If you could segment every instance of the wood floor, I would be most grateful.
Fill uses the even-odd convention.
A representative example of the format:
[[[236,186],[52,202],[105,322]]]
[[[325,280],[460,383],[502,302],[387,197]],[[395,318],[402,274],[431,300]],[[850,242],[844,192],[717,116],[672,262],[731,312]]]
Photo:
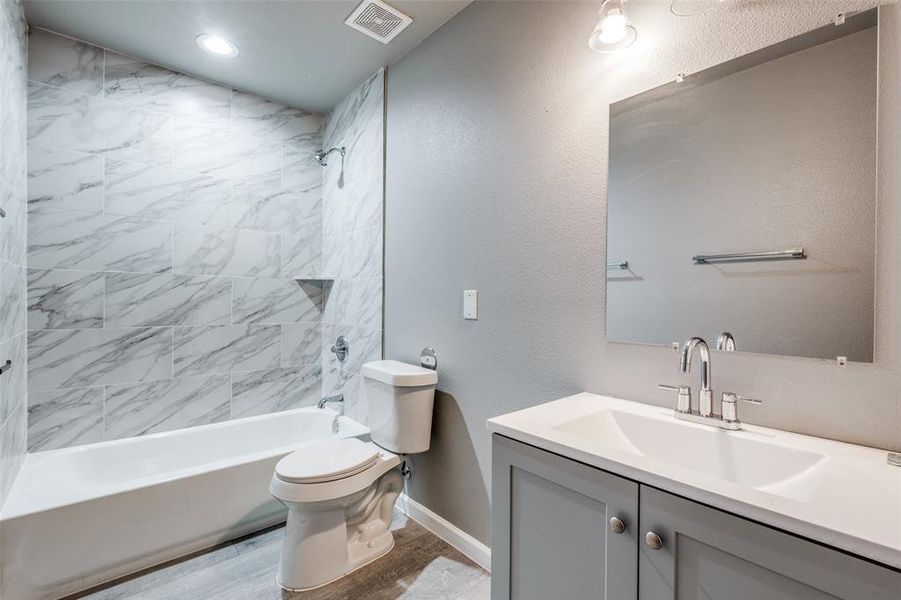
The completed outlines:
[[[332,584],[307,592],[289,593],[280,589],[275,581],[283,533],[283,525],[232,542],[208,551],[149,570],[73,597],[95,600],[134,599],[148,600],[177,599],[202,600],[390,600],[402,598],[406,600],[487,600],[489,596],[489,574],[452,547],[398,511],[392,527],[395,537],[395,548],[385,556]]]

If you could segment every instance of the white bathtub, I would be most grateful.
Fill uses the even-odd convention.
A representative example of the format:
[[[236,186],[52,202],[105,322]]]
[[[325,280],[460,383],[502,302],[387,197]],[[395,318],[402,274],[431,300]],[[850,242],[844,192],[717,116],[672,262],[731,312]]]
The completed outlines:
[[[329,409],[306,408],[193,428],[28,455],[0,516],[0,596],[5,600],[57,598],[286,520],[285,510],[268,492],[268,484],[278,459],[313,440],[330,437],[337,418],[339,437],[366,436],[368,428]]]

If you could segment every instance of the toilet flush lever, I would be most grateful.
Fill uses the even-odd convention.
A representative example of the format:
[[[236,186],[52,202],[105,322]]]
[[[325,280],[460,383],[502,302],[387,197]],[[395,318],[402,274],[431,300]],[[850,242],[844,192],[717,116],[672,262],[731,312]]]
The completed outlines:
[[[431,347],[426,347],[421,351],[420,358],[420,363],[422,367],[437,371],[437,366],[438,362],[435,350]]]

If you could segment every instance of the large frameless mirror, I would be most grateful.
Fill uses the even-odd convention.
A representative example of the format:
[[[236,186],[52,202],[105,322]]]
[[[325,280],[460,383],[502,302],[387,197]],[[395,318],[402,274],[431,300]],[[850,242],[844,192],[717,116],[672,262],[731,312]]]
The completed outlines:
[[[724,331],[732,335],[720,343],[737,351],[869,362],[873,360],[877,135],[877,13],[874,9],[738,58],[611,105],[607,267],[607,337],[612,341],[670,344],[698,334],[713,345]]]

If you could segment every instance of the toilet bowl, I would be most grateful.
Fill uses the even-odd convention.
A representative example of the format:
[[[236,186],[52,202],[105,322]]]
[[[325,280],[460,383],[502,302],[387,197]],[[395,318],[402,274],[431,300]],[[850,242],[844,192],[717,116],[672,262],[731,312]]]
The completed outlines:
[[[277,577],[280,586],[291,591],[309,590],[326,584],[386,554],[394,546],[393,535],[390,529],[395,503],[403,488],[400,455],[428,450],[429,445],[436,372],[415,366],[387,360],[363,364],[362,373],[370,407],[370,434],[372,441],[366,442],[356,438],[334,438],[310,443],[283,458],[278,462],[270,484],[270,493],[288,508],[288,517]]]
[[[270,485],[270,493],[289,509],[277,580],[280,586],[291,591],[307,590],[324,585],[384,555],[393,548],[393,536],[390,530],[395,502],[403,487],[399,457],[372,444],[355,438],[330,440],[311,444],[285,457],[278,463]]]

